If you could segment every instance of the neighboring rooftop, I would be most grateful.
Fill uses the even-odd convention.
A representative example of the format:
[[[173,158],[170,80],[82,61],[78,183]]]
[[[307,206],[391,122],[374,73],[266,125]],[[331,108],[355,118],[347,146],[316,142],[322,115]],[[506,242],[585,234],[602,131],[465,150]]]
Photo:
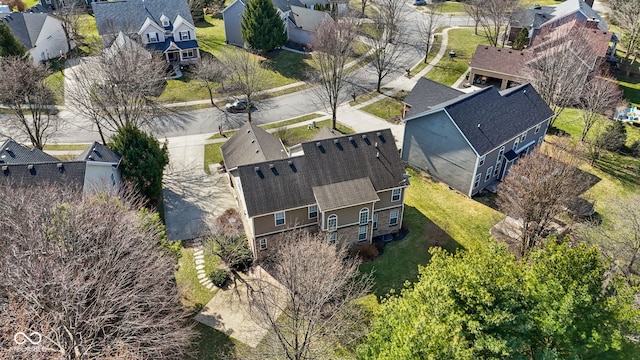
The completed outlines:
[[[251,122],[247,122],[227,141],[221,147],[226,169],[231,170],[239,166],[256,163],[288,157],[288,153],[279,139]]]
[[[526,73],[525,65],[532,57],[530,52],[513,50],[506,48],[495,47],[483,45],[478,45],[470,63],[469,66],[473,68],[484,69],[498,73],[511,75],[526,78]]]
[[[238,167],[238,171],[243,188],[253,190],[244,192],[247,213],[249,217],[302,207],[317,203],[314,193],[321,194],[324,187],[334,185],[333,189],[339,188],[341,193],[352,188],[354,184],[363,187],[362,191],[370,188],[361,184],[366,179],[376,191],[400,187],[404,179],[404,169],[391,130],[382,130],[308,142],[302,144],[304,155],[300,156],[252,164]],[[325,206],[335,207],[338,202],[322,196]],[[358,195],[364,199],[374,201],[370,190]]]
[[[120,1],[103,1],[91,2],[98,29],[99,35],[114,34],[121,31],[127,34],[136,33],[142,26],[148,17],[157,24],[161,24],[160,18],[163,14],[173,22],[179,15],[193,25],[193,20],[186,0],[122,0]]]
[[[119,163],[121,156],[106,146],[98,142],[94,142],[87,147],[76,159],[76,160],[81,161],[95,162],[114,163]]]
[[[410,104],[411,108],[405,116],[411,116],[415,114],[421,113],[427,110],[432,106],[455,98],[465,93],[458,90],[423,77],[419,79],[417,83],[409,93],[404,100],[405,104]]]
[[[7,24],[16,38],[24,45],[27,50],[34,48],[39,35],[48,16],[46,13],[24,13],[15,12],[8,14],[0,14],[0,19]]]
[[[36,148],[30,149],[18,143],[11,139],[7,139],[0,146],[0,164],[4,165],[7,164],[29,164],[53,162],[59,162],[60,160]]]
[[[318,205],[319,210],[323,212],[334,210],[358,204],[362,204],[374,202],[380,200],[371,182],[369,177],[351,180],[314,187],[312,189],[316,201]]]

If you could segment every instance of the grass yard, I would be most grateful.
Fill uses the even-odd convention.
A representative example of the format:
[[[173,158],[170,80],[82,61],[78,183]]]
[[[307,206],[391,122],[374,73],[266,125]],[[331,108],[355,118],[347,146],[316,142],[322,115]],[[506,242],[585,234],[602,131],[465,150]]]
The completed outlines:
[[[64,76],[62,72],[56,71],[47,77],[45,80],[46,85],[51,89],[55,97],[55,105],[64,105]]]
[[[183,248],[181,251],[181,256],[178,262],[178,269],[175,274],[177,285],[183,297],[182,300],[183,305],[194,310],[198,310],[209,302],[214,296],[215,292],[208,289],[199,283],[195,267],[194,256],[194,252],[193,248]],[[209,255],[205,252],[204,258],[205,272],[207,275],[219,265],[219,259],[213,256]]]
[[[536,5],[546,6],[550,6],[557,5],[565,1],[563,0],[522,0],[520,4],[521,7],[530,7]]]
[[[378,14],[378,11],[372,7],[371,6],[371,1],[367,0],[367,6],[366,4],[364,15],[368,18],[372,18]],[[349,8],[357,11],[361,14],[362,7],[361,3],[362,4],[361,0],[349,0]]]
[[[458,248],[471,249],[490,241],[489,229],[503,217],[501,213],[448,188],[445,184],[433,181],[420,172],[408,169],[411,184],[406,191],[403,225],[410,230],[404,239],[388,243],[378,258],[361,266],[361,272],[373,271],[376,282],[374,293],[379,296],[384,296],[392,289],[400,290],[406,281],[415,281],[418,273],[418,266],[427,264],[429,258],[428,249],[432,246],[440,246],[450,251],[454,251]]]
[[[44,150],[47,151],[47,150],[54,151],[70,151],[85,150],[91,144],[48,144],[44,146]]]
[[[364,111],[381,118],[387,120],[392,120],[401,118],[402,112],[404,106],[402,100],[406,97],[406,93],[399,93],[391,97],[386,97],[383,99],[374,103],[361,108]]]
[[[221,54],[222,48],[226,46],[225,41],[224,26],[221,15],[216,16],[204,15],[205,21],[196,24],[196,36],[200,50],[201,51],[207,52],[217,57]]]
[[[474,34],[473,28],[462,28],[460,29],[453,29],[448,32],[448,42],[447,51],[454,50],[456,54],[455,59],[450,59],[448,55],[443,57],[425,77],[449,86],[453,85],[458,78],[464,74],[468,67],[468,61],[469,63],[478,44],[487,44],[487,39],[483,36]]]
[[[464,3],[455,1],[445,1],[438,4],[439,6],[439,12],[444,13],[465,13]]]
[[[38,4],[40,2],[37,0],[23,0],[24,5],[25,3],[26,8],[30,8]]]
[[[434,39],[427,57],[427,62],[422,61],[414,67],[411,71],[411,77],[423,70],[435,57],[439,51],[441,46],[442,40],[442,35],[437,35]],[[434,33],[441,33],[444,28],[439,28],[434,31]]]
[[[80,14],[78,34],[81,38],[78,42],[78,50],[83,53],[84,56],[90,56],[99,54],[102,46],[102,41],[100,36],[99,36],[95,19],[92,15],[86,14]]]
[[[323,116],[322,114],[314,113],[313,114],[309,114],[295,118],[283,121],[268,124],[260,126],[262,129],[266,130],[273,129],[285,126],[289,126],[298,123],[318,118]],[[225,137],[217,133],[207,139],[221,139]],[[237,131],[230,131],[225,133],[226,137],[229,138],[234,135]]]

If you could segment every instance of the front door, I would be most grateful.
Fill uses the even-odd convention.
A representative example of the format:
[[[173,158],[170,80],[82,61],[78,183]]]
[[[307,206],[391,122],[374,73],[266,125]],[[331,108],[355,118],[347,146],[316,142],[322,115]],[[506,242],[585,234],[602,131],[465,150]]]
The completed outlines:
[[[167,53],[167,57],[169,62],[174,62],[179,61],[179,53],[174,51]]]

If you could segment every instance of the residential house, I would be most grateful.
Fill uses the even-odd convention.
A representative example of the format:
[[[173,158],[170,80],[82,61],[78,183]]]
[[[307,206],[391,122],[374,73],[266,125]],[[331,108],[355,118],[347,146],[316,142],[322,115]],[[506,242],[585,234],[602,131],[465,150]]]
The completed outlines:
[[[538,5],[528,8],[517,8],[512,16],[510,24],[509,37],[510,42],[514,41],[519,32],[524,28],[528,30],[530,42],[534,40],[536,36],[542,32],[550,30],[568,22],[576,21],[590,28],[596,28],[604,31],[608,30],[606,22],[596,11],[592,9],[593,0],[586,2],[583,0],[566,0],[559,4],[554,6],[542,6]]]
[[[272,0],[274,5],[284,24],[288,40],[300,44],[306,45],[313,43],[313,35],[321,23],[325,20],[329,21],[331,18],[328,13],[322,11],[312,10],[315,3],[307,1],[304,5],[300,0]],[[244,47],[245,43],[242,37],[241,30],[241,22],[247,0],[235,0],[222,11],[225,31],[226,42],[232,45]]]
[[[103,1],[91,3],[99,32],[106,46],[110,46],[120,32],[142,43],[147,50],[162,52],[168,63],[185,65],[196,63],[200,57],[199,48],[196,38],[196,29],[186,0],[125,0],[123,1]]]
[[[421,112],[413,112],[413,108],[405,119],[405,130],[402,149],[402,160],[426,172],[464,194],[471,197],[486,188],[493,191],[519,157],[526,155],[543,142],[553,112],[530,84],[527,84],[501,91],[492,86],[467,94],[461,95],[453,99],[431,107]]]
[[[433,106],[455,98],[465,93],[453,88],[426,78],[420,78],[403,101],[404,105],[402,115],[403,118],[414,114],[418,114],[430,109]]]
[[[0,180],[7,184],[19,187],[23,186],[58,185],[75,188],[85,194],[90,194],[104,191],[111,192],[119,190],[121,181],[120,172],[118,168],[120,156],[105,146],[96,142],[92,144],[80,155],[73,161],[62,161],[36,148],[30,149],[8,138],[0,146],[0,165],[1,169]]]
[[[574,19],[555,28],[546,29],[533,39],[530,46],[520,51],[507,48],[494,47],[483,45],[478,45],[469,66],[469,82],[476,85],[493,85],[503,89],[522,84],[528,82],[531,76],[528,65],[533,63],[555,51],[560,51],[564,48],[569,48],[579,50],[571,52],[571,56],[576,56],[583,67],[575,70],[584,72],[586,77],[596,71],[611,52],[615,50],[615,44],[610,48],[610,42],[615,39],[611,32],[593,28],[588,28]]]
[[[60,21],[47,13],[17,12],[11,13],[0,13],[0,20],[7,24],[13,34],[25,47],[35,63],[43,62],[53,58],[59,57],[65,54],[70,50],[68,46],[65,34]],[[76,46],[72,42],[72,48]]]
[[[400,230],[404,207],[404,190],[409,184],[390,129],[343,136],[330,136],[301,144],[302,152],[295,156],[290,156],[279,140],[253,124],[247,123],[231,138],[221,148],[224,161],[242,213],[248,239],[254,257],[261,258],[277,245],[277,239],[285,232],[298,229],[325,233],[328,242],[370,243],[376,238],[389,237]]]

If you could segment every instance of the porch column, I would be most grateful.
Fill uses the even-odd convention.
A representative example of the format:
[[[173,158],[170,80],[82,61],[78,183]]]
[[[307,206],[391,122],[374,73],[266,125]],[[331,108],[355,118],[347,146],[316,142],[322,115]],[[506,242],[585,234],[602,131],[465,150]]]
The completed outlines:
[[[501,82],[501,86],[500,90],[505,90],[507,88],[508,82],[510,80],[506,79],[502,79]]]

